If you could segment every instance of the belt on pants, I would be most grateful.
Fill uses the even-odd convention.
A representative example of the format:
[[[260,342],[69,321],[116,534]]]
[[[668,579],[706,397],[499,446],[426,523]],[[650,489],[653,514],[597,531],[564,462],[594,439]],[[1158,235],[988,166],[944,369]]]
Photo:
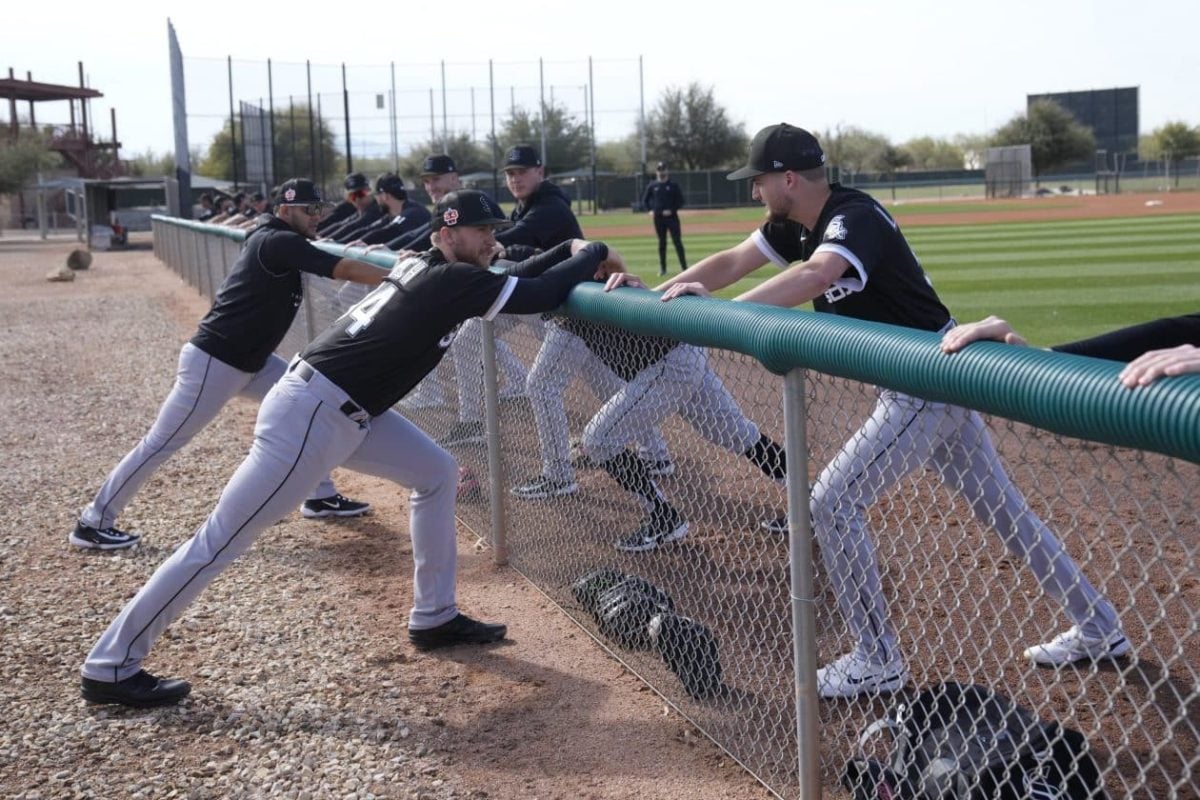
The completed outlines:
[[[362,424],[370,419],[370,414],[351,400],[347,400],[339,407],[339,411],[356,423]],[[304,360],[295,360],[289,371],[293,372],[306,383],[310,381],[316,373],[315,369]]]

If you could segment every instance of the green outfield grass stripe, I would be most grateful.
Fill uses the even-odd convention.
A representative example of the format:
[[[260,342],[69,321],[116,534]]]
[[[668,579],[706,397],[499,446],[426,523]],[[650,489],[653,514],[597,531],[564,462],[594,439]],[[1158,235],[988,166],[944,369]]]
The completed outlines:
[[[1077,254],[1095,253],[1118,257],[1144,251],[1170,253],[1190,253],[1200,258],[1200,237],[1193,235],[1179,236],[1128,237],[1117,239],[1104,239],[1092,238],[1055,240],[1051,249],[1042,242],[1028,242],[1018,245],[1009,245],[991,252],[1011,255],[1032,255],[1066,251],[1073,251]],[[927,246],[916,252],[923,263],[965,256],[975,256],[980,253],[980,249],[965,246],[949,247],[931,247]]]
[[[1128,283],[1161,276],[1166,276],[1182,283],[1195,282],[1197,270],[1195,265],[1186,263],[1172,264],[1155,263],[1151,265],[1139,263],[1133,266],[1127,263],[1097,263],[1083,270],[1076,265],[1001,267],[965,270],[944,267],[926,270],[938,292],[961,288],[977,287],[981,284],[993,284],[1003,286],[1051,284],[1059,280],[1087,280],[1112,279]]]
[[[930,226],[904,225],[905,233],[923,237],[949,237],[979,233],[991,235],[1018,235],[1024,233],[1036,233],[1054,230],[1090,229],[1095,230],[1109,229],[1117,225],[1134,229],[1144,227],[1170,226],[1179,224],[1194,225],[1199,221],[1196,215],[1160,215],[1130,218],[1115,218],[1076,220],[1051,220],[1035,222],[1021,221],[1001,221],[963,225],[954,224]]]
[[[1200,263],[1200,251],[1191,245],[1166,248],[1141,247],[1104,249],[1100,248],[1059,248],[1037,251],[1006,253],[996,252],[973,255],[966,254],[932,257],[927,255],[921,259],[923,266],[929,270],[939,267],[956,266],[966,269],[987,268],[993,266],[1001,267],[1015,264],[1042,265],[1053,267],[1070,264],[1088,267],[1093,264],[1104,262],[1124,264],[1133,269],[1154,263],[1178,262],[1183,263]]]

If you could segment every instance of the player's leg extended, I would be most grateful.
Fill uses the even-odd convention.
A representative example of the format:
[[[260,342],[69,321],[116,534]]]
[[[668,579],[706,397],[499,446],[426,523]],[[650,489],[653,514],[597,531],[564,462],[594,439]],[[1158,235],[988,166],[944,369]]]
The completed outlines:
[[[866,510],[903,476],[925,463],[940,439],[939,426],[942,416],[931,403],[890,391],[882,391],[872,414],[818,477],[812,489],[811,512],[821,556],[842,613],[857,642],[858,652],[874,664],[900,663],[895,634],[887,619],[886,602],[879,574],[876,548],[866,524]]]
[[[680,406],[680,416],[702,436],[711,442],[736,454],[747,456],[762,436],[756,424],[746,417],[709,364],[706,351],[689,347],[692,365],[701,375],[698,390]],[[767,471],[761,463],[754,463]],[[784,476],[772,474],[776,479]],[[780,458],[780,470],[783,465]]]
[[[703,351],[689,345],[678,345],[657,362],[645,368],[610,398],[586,426],[583,438],[584,449],[595,462],[601,463],[625,449],[629,442],[651,440],[664,420],[693,398],[703,383],[705,359]]]
[[[585,345],[573,350],[570,354],[572,364],[597,397],[602,400],[612,397],[624,386],[624,381]],[[671,461],[669,449],[659,427],[654,427],[645,434],[645,438],[636,439],[639,445],[639,453],[645,460],[659,463]]]
[[[667,219],[668,223],[668,230],[670,233],[673,245],[679,261],[681,271],[687,270],[686,258],[681,236],[681,224],[677,212]]]
[[[181,350],[175,384],[161,408],[151,429],[135,448],[129,452],[107,477],[94,499],[81,513],[80,520],[84,525],[100,529],[111,527],[123,509],[153,472],[215,418],[223,406],[251,380],[252,375],[238,370],[188,343]]]
[[[288,363],[277,355],[271,354],[264,366],[240,392],[242,396],[257,400],[261,402],[270,390],[287,371]],[[327,473],[313,490],[307,499],[313,500],[336,496],[338,492],[332,480],[331,476]]]
[[[565,408],[564,394],[570,382],[575,365],[592,355],[582,340],[551,320],[546,325],[544,341],[529,371],[526,385],[538,436],[542,467],[542,476],[557,481],[570,483],[574,481],[574,471],[570,463],[569,424]]]
[[[667,226],[665,218],[655,215],[653,218],[655,231],[658,242],[658,254],[660,266],[659,274],[662,275],[666,273]]]
[[[951,406],[957,426],[953,436],[933,452],[940,479],[968,500],[976,517],[999,532],[1007,548],[1029,564],[1041,587],[1059,602],[1085,635],[1092,638],[1108,636],[1119,630],[1117,614],[1111,603],[1093,587],[1053,533],[1029,506],[1018,488],[1012,484],[979,414]]]
[[[250,453],[227,484],[214,510],[187,543],[182,544],[123,609],[91,651],[82,669],[84,677],[107,682],[121,681],[137,673],[155,640],[227,565],[249,548],[259,533],[296,507],[330,466],[342,462],[367,433],[316,392],[309,391],[299,379],[288,374],[262,404]]]
[[[483,418],[483,378],[482,345],[483,328],[481,320],[474,318],[464,322],[460,327],[451,346],[451,356],[455,367],[458,398],[458,417],[461,422],[480,422]]]
[[[394,410],[372,419],[369,433],[344,464],[347,468],[388,479],[410,489],[410,531],[413,547],[414,573],[414,605],[410,614],[410,627],[414,629],[434,628],[453,619],[458,613],[455,600],[456,552],[454,511],[458,472],[456,460],[417,427]]]
[[[499,314],[495,319],[494,324],[497,371],[502,380],[500,390],[504,397],[524,396],[527,379],[527,371],[523,362],[513,351],[509,344],[502,338],[504,334],[512,333],[520,327],[521,320],[519,315]],[[480,378],[481,388],[483,379],[481,371]],[[482,358],[479,367],[482,371]]]

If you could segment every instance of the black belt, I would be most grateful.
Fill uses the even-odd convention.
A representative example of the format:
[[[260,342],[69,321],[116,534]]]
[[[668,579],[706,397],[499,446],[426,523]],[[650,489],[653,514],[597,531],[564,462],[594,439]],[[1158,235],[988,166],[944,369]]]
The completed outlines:
[[[361,423],[370,417],[367,412],[351,400],[347,400],[340,406],[339,410],[348,417],[357,422]],[[316,373],[315,369],[304,360],[297,360],[290,369],[304,382],[309,382]]]

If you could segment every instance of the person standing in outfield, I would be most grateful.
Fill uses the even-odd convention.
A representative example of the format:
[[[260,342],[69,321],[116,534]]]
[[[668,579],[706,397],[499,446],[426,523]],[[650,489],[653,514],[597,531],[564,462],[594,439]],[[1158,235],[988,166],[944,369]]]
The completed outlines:
[[[380,285],[303,350],[261,405],[253,446],[203,525],[165,561],[101,636],[82,666],[82,695],[88,702],[146,706],[175,703],[191,690],[186,681],[158,679],[141,668],[155,640],[222,570],[250,547],[259,533],[286,513],[324,472],[339,464],[409,486],[414,569],[414,602],[409,621],[409,639],[418,650],[498,641],[506,635],[505,625],[479,622],[459,612],[456,602],[456,554],[454,508],[458,471],[455,459],[391,407],[440,362],[462,320],[477,316],[494,317],[498,312],[537,313],[557,307],[578,282],[624,267],[619,257],[603,244],[572,240],[515,266],[507,276],[488,270],[495,246],[494,226],[504,222],[500,207],[480,192],[465,190],[447,195],[435,208],[435,250],[401,260]]]
[[[404,235],[429,224],[431,217],[430,212],[423,206],[410,200],[402,179],[394,174],[388,173],[379,177],[376,182],[376,198],[385,211],[384,215],[365,231],[360,232],[359,237],[352,245],[363,245],[382,244]]]
[[[347,199],[354,205],[355,212],[340,223],[319,233],[319,241],[330,241],[341,243],[351,241],[356,233],[372,224],[383,215],[383,209],[376,201],[372,192],[370,183],[363,173],[353,173],[346,178]]]
[[[1118,377],[1128,389],[1148,385],[1159,378],[1200,372],[1200,312],[1174,317],[1162,318],[1120,329],[1088,339],[1050,347],[1053,351],[1124,362],[1128,364]],[[992,340],[1024,346],[1028,343],[1005,320],[992,316],[981,321],[957,326],[943,336],[942,350],[948,354],[958,352],[971,342],[982,340]]]
[[[365,178],[361,173],[350,173],[344,180],[344,199],[330,210],[318,223],[316,231],[318,237],[324,236],[330,231],[344,223],[352,216],[357,213],[358,208],[355,202],[361,189],[361,185]]]
[[[235,394],[261,399],[286,370],[286,362],[273,354],[288,330],[302,300],[301,272],[376,286],[389,273],[365,262],[337,257],[310,245],[314,225],[324,206],[312,181],[294,178],[283,184],[276,213],[247,237],[242,252],[219,289],[212,308],[199,324],[199,330],[181,351],[176,382],[149,432],[106,478],[95,498],[84,509],[68,541],[79,548],[111,550],[135,546],[140,537],[113,527],[119,514],[156,469],[207,425]],[[358,516],[367,512],[370,505],[340,496],[326,474],[304,501],[301,513],[310,518]]]
[[[678,184],[670,179],[666,163],[659,161],[656,166],[656,180],[649,183],[643,195],[642,202],[643,206],[652,216],[656,235],[658,239],[658,253],[660,266],[659,275],[666,276],[666,239],[669,231],[680,265],[681,271],[687,269],[685,254],[681,238],[681,230],[678,212],[684,205],[684,195]]]
[[[934,469],[943,482],[965,498],[978,519],[998,531],[1006,547],[1031,567],[1041,587],[1059,602],[1075,625],[1065,634],[1024,651],[1027,658],[1045,666],[1121,656],[1131,650],[1113,607],[1091,584],[1007,476],[978,413],[881,388],[874,413],[819,476],[812,489],[811,514],[824,565],[842,613],[857,641],[854,650],[817,671],[818,693],[825,698],[898,690],[909,677],[887,614],[875,548],[867,529],[866,510],[904,475],[923,466]],[[748,165],[727,176],[732,180],[751,178],[753,197],[766,205],[769,219],[748,242],[760,255],[750,256],[744,243],[664,283],[664,302],[688,294],[705,296],[738,280],[754,268],[746,266],[764,256],[785,270],[735,299],[789,307],[812,301],[816,311],[945,333],[956,324],[936,294],[894,219],[867,194],[827,182],[822,149],[811,133],[787,124],[765,127],[752,140]]]

